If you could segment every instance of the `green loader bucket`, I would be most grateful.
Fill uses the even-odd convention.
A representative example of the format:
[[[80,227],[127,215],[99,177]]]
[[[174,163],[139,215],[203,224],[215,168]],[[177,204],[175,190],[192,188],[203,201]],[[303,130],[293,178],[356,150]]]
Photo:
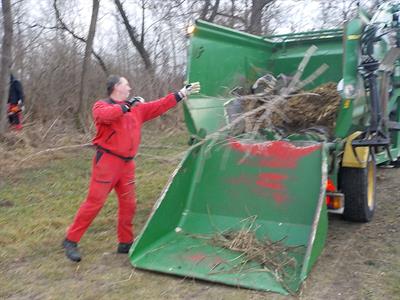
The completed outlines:
[[[253,289],[278,292],[283,294],[294,293],[298,290],[324,247],[327,229],[327,214],[325,202],[325,188],[327,177],[326,149],[324,144],[311,142],[289,142],[283,141],[247,142],[243,140],[231,139],[222,143],[209,142],[191,149],[173,174],[159,199],[154,207],[150,218],[130,250],[130,261],[134,267]],[[250,257],[247,252],[226,245],[239,242],[227,240],[236,234],[242,244],[251,249],[256,244],[263,245],[258,255]],[[269,253],[269,247],[274,247],[279,244],[282,250]],[[243,232],[250,233],[256,240],[246,240]],[[255,257],[263,256],[265,260],[260,260]]]

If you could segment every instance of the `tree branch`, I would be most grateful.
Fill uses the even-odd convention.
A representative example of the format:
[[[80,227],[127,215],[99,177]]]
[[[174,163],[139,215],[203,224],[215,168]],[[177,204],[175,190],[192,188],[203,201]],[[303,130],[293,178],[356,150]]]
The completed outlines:
[[[150,56],[144,46],[144,41],[142,42],[138,40],[136,31],[134,27],[132,27],[130,23],[123,7],[120,1],[118,0],[114,0],[114,1],[121,16],[123,20],[123,22],[126,28],[131,41],[139,53],[144,63],[147,70],[153,70],[153,65],[150,59]]]
[[[53,5],[58,23],[60,24],[60,26],[52,27],[47,28],[47,29],[51,29],[53,28],[65,30],[67,32],[71,35],[76,39],[84,43],[87,43],[87,40],[84,38],[79,36],[66,25],[67,24],[62,20],[60,12],[57,6],[57,0],[54,0]],[[93,55],[97,60],[105,75],[109,75],[109,72],[103,60],[97,52],[96,52],[93,48],[91,52]]]

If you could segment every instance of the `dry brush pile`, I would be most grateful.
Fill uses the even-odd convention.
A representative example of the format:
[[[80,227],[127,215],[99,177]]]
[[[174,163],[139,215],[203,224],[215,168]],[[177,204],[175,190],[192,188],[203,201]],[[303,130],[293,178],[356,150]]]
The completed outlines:
[[[299,92],[295,94],[286,95],[278,93],[277,94],[269,92],[252,95],[241,96],[237,99],[241,107],[241,112],[238,116],[238,119],[242,118],[242,120],[232,127],[232,131],[236,136],[245,133],[256,133],[263,129],[276,131],[284,137],[293,133],[301,133],[314,128],[318,128],[324,131],[328,139],[332,134],[336,124],[336,118],[340,103],[341,98],[337,91],[335,83],[330,82],[319,86],[307,92]]]

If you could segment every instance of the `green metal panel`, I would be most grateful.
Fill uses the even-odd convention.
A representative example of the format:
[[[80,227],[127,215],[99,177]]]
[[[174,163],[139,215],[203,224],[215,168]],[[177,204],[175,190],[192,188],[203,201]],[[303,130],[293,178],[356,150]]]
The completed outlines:
[[[375,154],[375,161],[377,165],[382,164],[386,162],[390,161],[390,159],[388,155],[386,150],[382,150],[381,152]],[[396,158],[400,156],[400,149],[397,147],[391,147],[390,149],[390,153],[392,157],[395,161],[396,159]]]
[[[308,142],[291,143],[282,141],[251,143],[235,140],[223,145],[215,145],[205,144],[191,150],[175,172],[154,208],[152,215],[130,251],[130,260],[135,267],[257,289],[274,291],[287,294],[286,286],[293,291],[297,290],[321,252],[325,241],[327,228],[327,216],[325,204],[326,162],[326,150],[323,144]],[[241,222],[250,216],[257,216],[256,224],[260,226],[255,232],[259,240],[266,236],[275,241],[284,238],[285,245],[292,246],[305,245],[298,251],[289,253],[297,262],[296,268],[290,271],[293,279],[283,283],[278,282],[271,273],[246,270],[250,267],[258,269],[263,268],[255,262],[248,264],[242,272],[230,272],[232,258],[236,258],[238,263],[245,258],[237,258],[239,253],[218,247],[199,237],[210,236],[228,229],[239,229],[243,226]]]
[[[400,122],[400,84],[398,84],[396,89],[394,89],[388,105],[388,113],[392,112],[393,118],[392,116],[393,121]],[[400,153],[399,151],[400,147],[400,131],[393,131],[391,134],[391,139],[393,148],[397,148],[398,150],[397,155],[393,156],[394,157],[398,157]],[[399,66],[400,65],[400,61],[398,61]]]
[[[185,101],[184,108],[185,119],[188,129],[191,134],[198,134],[200,130],[204,130],[208,134],[216,131],[220,128],[226,125],[225,111],[223,106],[227,99],[225,98],[214,97],[210,97],[199,95],[197,95]]]
[[[263,75],[266,70],[266,62],[272,50],[272,44],[260,37],[241,32],[199,20],[196,23],[196,28],[190,39],[188,69],[188,77],[192,82],[199,81],[202,83],[202,94],[209,96],[227,96],[229,89],[238,85],[242,85],[249,80],[254,80]]]
[[[363,26],[361,19],[356,18],[348,23],[346,27],[345,33],[343,65],[343,82],[344,86],[352,85],[354,88],[354,92],[349,95],[341,95],[343,99],[338,115],[335,131],[335,135],[341,138],[345,138],[355,131],[364,129],[360,121],[367,112],[367,106],[365,96],[360,91],[364,90],[362,81],[358,73],[358,67],[360,63],[360,43]]]
[[[288,75],[294,75],[307,50],[313,45],[317,46],[319,48],[311,58],[304,71],[302,78],[303,79],[310,75],[319,67],[324,64],[327,64],[329,68],[311,84],[305,87],[306,89],[310,89],[327,82],[338,82],[342,76],[342,56],[343,52],[342,45],[342,36],[327,36],[319,39],[318,38],[299,41],[288,42],[284,41],[275,44],[274,53],[268,62],[268,69],[277,75],[281,73]]]
[[[270,35],[266,36],[266,38],[274,42],[289,42],[298,41],[302,42],[316,39],[319,40],[322,38],[324,38],[341,37],[343,33],[342,29],[324,29],[326,30],[322,30],[303,32],[299,32],[284,34]]]
[[[196,134],[202,129],[210,133],[223,126],[225,121],[223,103],[233,96],[228,93],[236,86],[241,86],[248,87],[259,77],[265,74],[268,58],[272,51],[272,44],[260,37],[244,33],[199,20],[196,23],[196,28],[191,37],[190,42],[188,60],[188,79],[191,83],[197,81],[201,82],[202,88],[200,97],[192,96],[188,102],[184,103],[185,107],[185,117],[186,123],[191,134]]]

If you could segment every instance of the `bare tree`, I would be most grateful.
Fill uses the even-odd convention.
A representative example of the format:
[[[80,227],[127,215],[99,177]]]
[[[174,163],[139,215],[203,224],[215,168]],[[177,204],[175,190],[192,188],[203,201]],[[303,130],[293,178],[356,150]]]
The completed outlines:
[[[100,0],[93,0],[92,14],[91,19],[88,35],[86,40],[86,44],[85,51],[82,68],[81,82],[80,87],[79,100],[78,109],[76,113],[76,116],[79,121],[81,127],[86,131],[87,113],[88,106],[87,105],[87,92],[88,74],[90,70],[90,60],[93,47],[93,43],[96,29],[97,18],[99,9],[99,4]]]
[[[126,28],[131,41],[134,46],[137,50],[144,63],[146,69],[152,73],[154,72],[153,64],[150,58],[150,54],[146,49],[144,43],[145,34],[144,27],[144,12],[146,8],[144,0],[142,0],[142,19],[141,34],[139,35],[136,28],[132,26],[128,19],[127,15],[120,0],[114,0],[118,10],[123,20],[123,22]]]
[[[57,4],[57,0],[54,0],[53,5],[53,6],[56,16],[57,21],[60,25],[52,29],[59,29],[64,30],[70,34],[76,39],[84,43],[87,43],[87,40],[84,38],[75,33],[63,20],[61,16],[60,10],[58,8]],[[105,75],[108,75],[109,73],[108,69],[104,61],[98,53],[91,46],[91,52],[93,55],[97,60]],[[97,17],[96,15],[96,19],[97,21]]]
[[[197,10],[198,18],[235,29],[240,30],[259,35],[271,33],[273,26],[271,26],[271,20],[273,24],[278,23],[276,19],[279,8],[275,5],[281,1],[277,0],[248,0],[244,1],[230,0],[221,1],[217,0],[213,4],[211,0],[203,0],[201,1],[196,1],[198,7],[200,2],[201,4],[200,9]],[[196,17],[196,11],[190,15],[190,18]]]
[[[262,34],[262,21],[263,13],[266,7],[276,1],[274,0],[252,0],[249,23],[247,28],[247,32],[258,35]]]
[[[342,27],[345,22],[353,18],[357,15],[359,7],[360,7],[372,14],[373,14],[382,3],[384,3],[384,0],[351,0],[323,1],[313,0],[318,3],[320,8],[319,12],[321,16],[321,24],[316,28],[325,28]]]
[[[13,28],[12,17],[11,5],[10,0],[2,0],[3,27],[3,32],[2,51],[0,81],[0,99],[1,103],[0,112],[0,134],[4,134],[7,128],[7,113],[6,115],[9,86],[9,82],[10,70],[12,59],[11,55],[12,45]]]
[[[361,1],[357,0],[340,0],[342,1],[330,2],[319,2],[322,23],[320,27],[325,28],[340,27],[347,21],[356,14],[357,8],[357,4]]]
[[[214,20],[218,13],[219,3],[220,5],[220,0],[215,0],[215,1],[214,5],[211,5],[211,0],[205,0],[204,3],[203,7],[200,14],[200,18],[209,22],[214,22]]]
[[[87,5],[85,1],[35,0],[7,0],[11,4],[13,27],[12,45],[12,63],[8,62],[1,72],[1,95],[8,94],[3,90],[8,88],[8,76],[3,76],[4,70],[8,71],[10,64],[23,81],[27,99],[26,104],[29,121],[44,127],[55,120],[54,110],[61,112],[63,117],[57,120],[73,128],[77,123],[72,120],[85,120],[91,102],[104,96],[104,91],[98,88],[98,82],[102,81],[110,73],[124,74],[134,85],[133,93],[138,94],[150,100],[160,96],[169,90],[178,88],[184,78],[187,42],[184,31],[190,21],[200,18],[207,21],[259,35],[270,34],[282,27],[296,31],[303,29],[299,24],[298,8],[305,5],[304,15],[310,17],[307,24],[315,29],[337,26],[357,13],[357,0],[340,0],[330,1],[312,0],[319,9],[309,14],[309,7],[305,6],[306,0],[250,0],[113,0],[110,7],[97,0],[92,0],[93,5],[98,2],[97,28],[93,32],[79,14]],[[385,0],[359,0],[362,7],[369,11],[375,11],[378,4]],[[0,35],[12,32],[3,26],[5,18],[0,22]],[[2,117],[6,116],[5,109],[6,96],[1,98]],[[7,42],[3,39],[2,47],[5,54],[2,58],[2,66],[7,56],[5,49]],[[88,53],[90,48],[95,59],[90,59]],[[101,44],[101,53],[93,50]],[[98,42],[93,46],[93,35]],[[92,14],[92,26],[95,21]],[[66,127],[60,126],[60,130]]]

